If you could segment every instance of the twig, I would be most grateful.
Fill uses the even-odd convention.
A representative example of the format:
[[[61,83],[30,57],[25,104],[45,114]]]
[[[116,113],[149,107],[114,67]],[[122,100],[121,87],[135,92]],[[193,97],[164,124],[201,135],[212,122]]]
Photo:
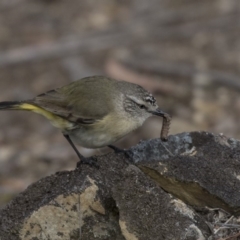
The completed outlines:
[[[227,228],[225,227],[221,227],[217,229],[214,233],[215,235],[221,230]],[[226,224],[230,222],[234,217],[235,216],[231,216],[224,224]]]
[[[240,230],[240,225],[236,224],[232,224],[220,223],[215,223],[215,225],[218,225],[223,226],[227,228],[239,228]]]
[[[237,236],[238,238],[240,236],[240,232],[236,234],[228,237],[226,238],[221,238],[217,240],[238,240]]]
[[[230,216],[230,213],[223,209],[219,208],[211,208],[206,206],[205,208],[209,211],[220,211],[224,213],[228,216]]]

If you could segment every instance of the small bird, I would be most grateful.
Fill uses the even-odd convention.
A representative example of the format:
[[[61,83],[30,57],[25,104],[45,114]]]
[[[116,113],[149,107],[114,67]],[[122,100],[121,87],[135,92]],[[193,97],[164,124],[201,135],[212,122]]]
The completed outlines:
[[[159,109],[155,99],[152,95],[139,85],[102,76],[91,76],[79,80],[59,88],[51,90],[39,95],[32,99],[21,101],[10,101],[0,102],[0,110],[10,109],[13,110],[28,110],[42,115],[48,119],[55,127],[59,128],[78,156],[80,160],[79,164],[83,163],[92,165],[93,163],[90,159],[82,156],[73,143],[76,143],[86,148],[99,148],[108,146],[116,151],[120,150],[111,144],[115,142],[130,132],[139,127],[143,124],[145,120],[154,115],[164,117],[166,113]]]

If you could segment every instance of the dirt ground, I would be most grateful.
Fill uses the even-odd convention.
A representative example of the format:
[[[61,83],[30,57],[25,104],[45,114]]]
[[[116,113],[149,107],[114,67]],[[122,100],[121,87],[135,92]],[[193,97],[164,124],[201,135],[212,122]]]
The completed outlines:
[[[240,138],[240,129],[238,125],[240,118],[240,79],[240,54],[240,23],[239,19],[240,5],[239,0],[204,0],[200,1],[178,0],[145,1],[141,0],[119,1],[108,0],[98,1],[89,1],[39,0],[1,0],[0,5],[0,101],[28,99],[43,92],[89,75],[105,75],[137,83],[145,87],[155,95],[161,108],[173,116],[171,134],[188,131],[201,130],[224,134],[231,137]],[[27,112],[0,112],[0,205],[4,206],[8,201],[34,181],[58,171],[73,169],[78,159],[73,151],[60,132],[51,126],[43,117]],[[127,149],[143,139],[160,137],[161,120],[153,118],[140,129],[121,140],[117,145]],[[100,149],[95,152],[78,147],[82,154],[86,156],[105,153],[109,149]]]

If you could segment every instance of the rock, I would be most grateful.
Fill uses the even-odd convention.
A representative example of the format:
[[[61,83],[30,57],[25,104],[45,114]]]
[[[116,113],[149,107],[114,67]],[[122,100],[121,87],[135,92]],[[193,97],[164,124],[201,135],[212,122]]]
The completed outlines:
[[[138,147],[133,148],[132,152],[132,156],[135,162],[143,172],[158,182],[163,189],[181,199],[185,202],[193,206],[202,207],[206,206],[216,208],[221,208],[233,214],[240,215],[240,177],[240,148],[239,141],[226,138],[223,134],[215,135],[205,132],[193,132],[191,133],[184,133],[170,137],[168,142],[164,143],[159,140],[152,140],[143,143]],[[158,148],[162,150],[157,151]]]
[[[99,239],[134,240],[151,239],[156,240],[193,239],[209,239],[214,235],[211,223],[207,222],[202,209],[213,208],[221,208],[237,217],[240,209],[240,194],[239,190],[240,184],[240,144],[237,140],[229,139],[222,135],[215,135],[203,132],[193,132],[170,136],[167,143],[157,139],[142,142],[124,153],[114,154],[113,153],[97,157],[100,170],[84,165],[79,169],[72,171],[59,172],[43,179],[33,184],[20,194],[0,212],[0,235],[2,240],[27,239]]]

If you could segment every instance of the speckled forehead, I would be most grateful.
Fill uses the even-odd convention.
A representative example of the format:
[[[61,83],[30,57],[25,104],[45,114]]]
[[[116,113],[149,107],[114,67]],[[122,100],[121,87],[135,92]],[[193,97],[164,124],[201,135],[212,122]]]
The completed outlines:
[[[152,94],[151,93],[147,93],[144,98],[144,100],[154,106],[155,104],[156,106],[156,100]]]
[[[143,88],[141,87],[139,87],[138,90],[139,91],[139,95],[141,95],[143,100],[146,102],[150,103],[151,105],[156,106],[156,100],[154,96]]]

